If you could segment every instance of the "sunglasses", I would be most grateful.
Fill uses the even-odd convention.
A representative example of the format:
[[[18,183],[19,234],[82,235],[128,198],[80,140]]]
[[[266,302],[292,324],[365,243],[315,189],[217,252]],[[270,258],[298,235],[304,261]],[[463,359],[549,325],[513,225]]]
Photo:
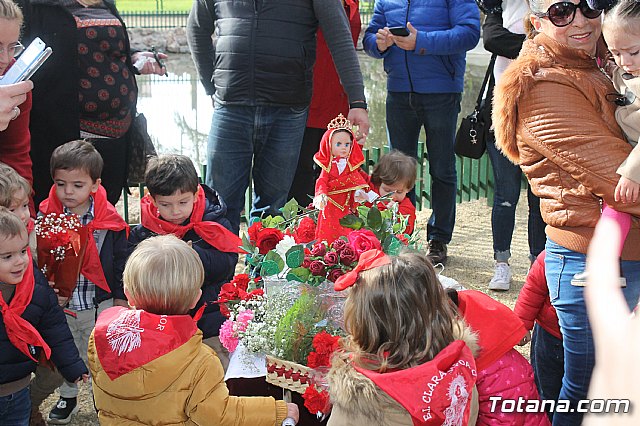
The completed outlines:
[[[574,20],[578,7],[585,18],[592,19],[598,18],[602,14],[602,10],[597,10],[591,9],[585,0],[581,0],[579,4],[576,4],[568,1],[556,3],[551,5],[545,13],[537,12],[535,14],[539,18],[547,17],[552,24],[557,27],[562,27],[570,25]]]

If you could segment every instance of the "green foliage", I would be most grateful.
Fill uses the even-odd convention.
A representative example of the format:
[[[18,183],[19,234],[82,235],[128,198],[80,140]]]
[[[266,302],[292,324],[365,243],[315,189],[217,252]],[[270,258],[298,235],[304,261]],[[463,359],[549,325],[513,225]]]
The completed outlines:
[[[361,218],[352,214],[349,214],[339,220],[340,224],[344,227],[356,230],[361,229],[365,224],[364,220]]]
[[[321,330],[316,328],[316,324],[322,319],[323,314],[320,306],[316,303],[316,299],[314,295],[307,292],[301,295],[278,323],[275,334],[276,351],[281,354],[284,359],[303,364],[306,364],[306,359],[312,348],[312,340],[314,335]]]
[[[260,271],[260,276],[268,276],[275,275],[279,273],[283,270],[284,266],[284,262],[280,256],[274,251],[269,251],[264,257]]]
[[[301,266],[304,260],[304,247],[301,245],[295,245],[288,250],[286,254],[286,265],[290,268],[297,268]]]
[[[299,207],[297,201],[293,198],[287,202],[283,207],[281,211],[285,220],[289,220],[293,218],[298,213]]]

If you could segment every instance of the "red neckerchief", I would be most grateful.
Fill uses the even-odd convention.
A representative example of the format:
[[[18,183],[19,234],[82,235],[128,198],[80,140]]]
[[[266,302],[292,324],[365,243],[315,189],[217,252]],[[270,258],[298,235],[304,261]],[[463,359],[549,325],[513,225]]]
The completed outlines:
[[[162,235],[172,234],[182,239],[188,231],[194,229],[195,233],[216,249],[223,252],[238,253],[239,248],[242,243],[239,237],[217,222],[202,220],[204,213],[206,202],[204,191],[202,187],[198,187],[192,213],[188,224],[184,225],[176,225],[161,218],[157,208],[153,203],[149,193],[141,199],[141,224],[146,228],[157,234]]]
[[[29,220],[27,226],[27,231],[28,235],[32,235],[31,234],[35,228],[35,222],[33,218],[29,218]]]
[[[358,278],[360,272],[368,270],[391,263],[391,259],[382,251],[375,249],[371,249],[361,254],[358,260],[358,262],[355,268],[347,273],[341,276],[334,282],[334,291],[341,291],[355,284]]]
[[[519,318],[511,309],[482,292],[473,290],[458,291],[459,311],[472,330],[478,333],[478,343],[480,347],[480,352],[476,358],[477,367],[479,371],[485,369],[517,344],[525,335],[527,331]]]
[[[386,373],[380,373],[357,367],[356,370],[371,380],[381,389],[406,409],[410,413],[414,426],[430,426],[441,425],[462,426],[467,424],[469,418],[472,392],[477,376],[475,363],[471,351],[462,340],[456,340],[441,351],[433,360],[415,367]]]
[[[31,323],[21,317],[21,316],[31,301],[35,285],[33,267],[29,248],[29,260],[28,265],[21,282],[16,285],[14,296],[8,305],[0,295],[0,308],[7,335],[12,345],[34,361],[38,361],[30,351],[30,347],[42,347],[45,356],[48,360],[51,354],[51,350],[40,334]]]
[[[81,269],[81,274],[90,281],[102,289],[110,293],[111,291],[105,278],[96,243],[92,233],[96,230],[102,230],[119,231],[125,229],[128,237],[129,227],[122,217],[118,213],[113,205],[108,202],[105,189],[100,184],[98,190],[92,194],[94,201],[94,210],[93,214],[94,218],[87,226],[89,234],[88,242]],[[39,209],[45,215],[51,213],[64,214],[64,207],[56,195],[54,184],[50,190],[49,197],[40,204]]]
[[[323,169],[328,173],[330,171],[332,162],[334,158],[331,152],[331,137],[335,131],[344,129],[328,129],[324,134],[321,140],[319,151],[314,156],[314,161]],[[360,146],[357,142],[352,132],[349,132],[351,136],[351,151],[347,160],[347,168],[350,172],[355,170],[363,164],[365,160]]]
[[[124,307],[112,307],[101,313],[97,320],[94,333],[96,351],[102,367],[112,381],[176,349],[184,344],[195,335],[198,329],[196,323],[201,315],[202,309],[193,318],[188,315],[158,315],[149,313],[142,310],[128,309]]]

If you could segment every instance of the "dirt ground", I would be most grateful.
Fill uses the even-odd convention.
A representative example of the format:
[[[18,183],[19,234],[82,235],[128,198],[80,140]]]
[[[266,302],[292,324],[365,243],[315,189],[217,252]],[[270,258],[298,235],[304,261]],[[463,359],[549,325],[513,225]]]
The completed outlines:
[[[486,292],[496,299],[512,308],[524,281],[529,266],[526,227],[527,222],[526,217],[527,207],[526,196],[524,192],[517,209],[516,226],[511,249],[512,255],[511,263],[513,274],[513,283],[509,292],[493,292],[488,290],[487,286],[493,274],[493,254],[490,221],[491,210],[485,199],[464,203],[457,206],[456,224],[452,241],[449,247],[449,261],[442,275],[454,278],[467,288]],[[88,385],[81,385],[80,410],[69,425],[90,426],[99,425],[95,412]],[[420,235],[424,238],[427,221],[431,210],[425,210],[418,213],[416,229],[422,230]],[[57,393],[46,400],[41,406],[41,410],[46,417],[58,398]],[[521,352],[527,357],[529,349],[527,344]]]

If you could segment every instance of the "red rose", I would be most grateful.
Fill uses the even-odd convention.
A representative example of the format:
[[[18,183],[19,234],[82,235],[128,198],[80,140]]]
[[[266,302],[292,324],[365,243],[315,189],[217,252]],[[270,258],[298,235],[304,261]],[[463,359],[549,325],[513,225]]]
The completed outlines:
[[[325,254],[324,259],[326,265],[329,266],[333,266],[337,264],[338,262],[338,254],[334,251],[330,251]]]
[[[309,257],[305,257],[303,261],[301,266],[304,268],[309,268],[311,261]]]
[[[335,268],[331,270],[330,270],[328,275],[327,278],[329,281],[334,282],[341,276],[345,274],[344,273],[341,268]]]
[[[282,232],[275,228],[262,228],[259,233],[256,242],[260,254],[267,254],[271,250],[275,248],[278,243],[282,240],[284,236]]]
[[[248,234],[250,242],[255,245],[258,237],[259,232],[263,229],[263,225],[262,222],[258,221],[254,223],[248,228]]]
[[[250,279],[248,275],[249,274],[239,274],[235,276],[231,282],[231,284],[233,284],[237,287],[241,289],[246,291],[247,290]]]
[[[381,250],[381,243],[372,231],[365,229],[359,229],[361,230],[356,230],[349,233],[348,238],[349,243],[356,253],[358,257],[364,252],[372,249],[376,249]]]
[[[348,245],[347,241],[344,240],[340,238],[338,239],[336,239],[332,244],[332,248],[338,252],[339,253],[340,253],[342,249]]]
[[[340,253],[340,261],[343,265],[348,266],[352,265],[353,263],[357,261],[358,257],[358,256],[355,251],[351,246],[346,245],[342,250]]]
[[[320,242],[315,244],[314,244],[311,250],[311,255],[314,256],[324,256],[326,253],[326,247],[324,243]]]
[[[314,262],[313,260],[309,266],[309,269],[312,274],[312,275],[319,276],[323,276],[325,273],[325,266],[321,261],[315,260]]]
[[[294,237],[297,243],[308,243],[314,240],[315,236],[316,224],[312,219],[308,217],[304,217],[300,222],[297,228],[294,233]]]

